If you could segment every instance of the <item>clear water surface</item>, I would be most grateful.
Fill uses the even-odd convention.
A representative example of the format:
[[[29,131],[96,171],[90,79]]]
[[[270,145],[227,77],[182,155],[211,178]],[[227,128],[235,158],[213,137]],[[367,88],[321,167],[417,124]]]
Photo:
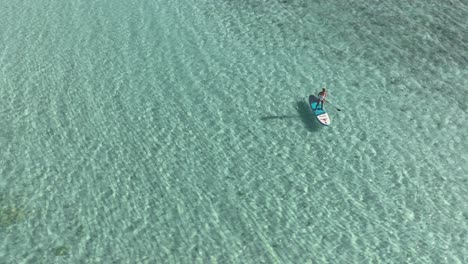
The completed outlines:
[[[247,0],[196,1],[109,1],[12,0],[0,2],[0,233],[0,263],[468,263],[468,4],[463,1],[394,1],[386,3],[363,1]],[[331,127],[320,127],[309,113],[303,98],[327,85],[331,104],[326,107],[332,120]]]

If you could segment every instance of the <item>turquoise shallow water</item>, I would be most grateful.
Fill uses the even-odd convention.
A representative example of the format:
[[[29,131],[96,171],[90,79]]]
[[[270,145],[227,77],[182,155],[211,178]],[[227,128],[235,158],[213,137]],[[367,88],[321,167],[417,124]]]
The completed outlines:
[[[386,4],[363,1],[263,1],[97,1],[17,0],[0,2],[0,234],[0,263],[468,263],[468,61],[468,5],[461,1],[395,1]],[[327,106],[332,122],[331,127],[320,127],[308,112],[304,98],[325,85],[329,88],[332,105]]]

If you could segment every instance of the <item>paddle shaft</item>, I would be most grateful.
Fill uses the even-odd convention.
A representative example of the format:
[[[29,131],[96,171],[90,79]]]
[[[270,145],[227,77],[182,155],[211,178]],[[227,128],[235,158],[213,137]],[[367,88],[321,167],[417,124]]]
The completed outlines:
[[[339,111],[340,111],[342,110],[333,105],[330,101],[326,100],[324,100],[330,104],[332,104],[335,109]],[[327,96],[329,96],[328,93]]]
[[[341,111],[341,109],[340,109],[333,105],[333,106],[336,110]],[[332,104],[330,101],[326,100],[324,100],[330,104]]]

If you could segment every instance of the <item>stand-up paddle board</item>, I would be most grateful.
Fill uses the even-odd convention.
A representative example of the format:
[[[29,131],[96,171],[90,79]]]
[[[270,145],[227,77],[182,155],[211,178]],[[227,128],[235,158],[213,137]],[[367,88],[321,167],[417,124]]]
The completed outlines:
[[[330,124],[330,119],[327,112],[322,108],[318,108],[317,110],[317,105],[318,99],[314,95],[310,95],[309,98],[309,106],[312,112],[320,123],[321,124],[327,126]]]

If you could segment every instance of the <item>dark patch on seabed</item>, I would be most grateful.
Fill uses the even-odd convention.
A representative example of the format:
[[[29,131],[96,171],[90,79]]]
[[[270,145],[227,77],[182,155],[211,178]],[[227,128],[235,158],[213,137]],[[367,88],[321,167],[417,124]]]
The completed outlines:
[[[55,247],[53,250],[54,255],[57,256],[64,256],[68,255],[70,250],[69,246],[63,245],[61,246]]]
[[[24,208],[21,205],[21,197],[17,197],[16,195],[12,195],[4,192],[0,192],[0,228],[6,228],[11,226],[24,220],[25,216]]]

